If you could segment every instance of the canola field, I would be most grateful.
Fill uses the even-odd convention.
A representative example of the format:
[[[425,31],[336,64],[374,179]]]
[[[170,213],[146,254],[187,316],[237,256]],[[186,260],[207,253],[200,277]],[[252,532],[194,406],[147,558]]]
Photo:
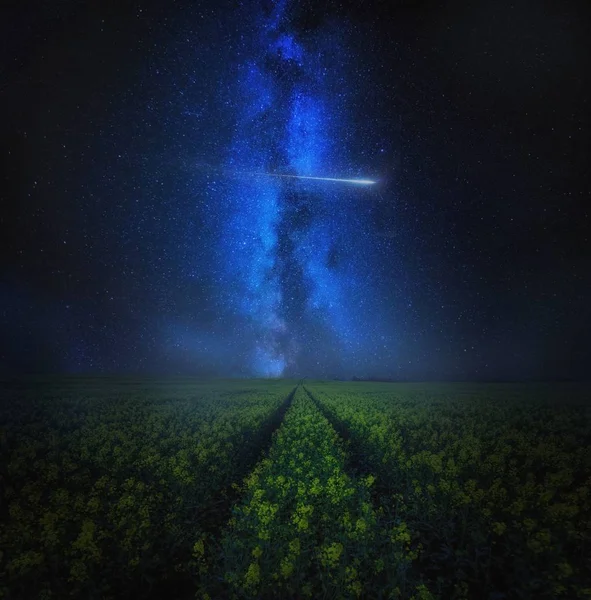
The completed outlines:
[[[226,380],[222,381],[74,378],[0,383],[0,598],[145,598],[314,598],[454,599],[591,598],[591,397],[588,387],[571,384],[420,384],[271,380]]]

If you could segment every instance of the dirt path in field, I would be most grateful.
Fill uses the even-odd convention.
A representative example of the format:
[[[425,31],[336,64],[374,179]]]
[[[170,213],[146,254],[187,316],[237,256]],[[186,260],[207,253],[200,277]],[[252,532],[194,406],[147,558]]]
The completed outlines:
[[[368,475],[373,475],[376,479],[374,484],[370,489],[371,497],[375,508],[380,507],[383,503],[383,495],[390,496],[392,492],[386,481],[381,480],[375,468],[370,462],[367,456],[355,441],[346,426],[334,417],[314,395],[313,393],[304,386],[302,386],[303,389],[321,413],[329,422],[343,440],[347,455],[346,470],[348,475],[354,479],[358,479]]]
[[[364,455],[356,445],[347,428],[330,414],[319,400],[303,385],[303,389],[321,413],[329,422],[344,442],[344,446],[347,452],[347,462],[346,467],[349,475],[355,478],[375,473],[366,459]]]
[[[299,386],[299,382],[287,396],[278,408],[268,420],[244,445],[240,454],[238,471],[239,475],[235,479],[239,486],[229,485],[218,494],[216,501],[209,506],[206,512],[201,509],[194,519],[207,525],[201,528],[207,535],[205,542],[207,550],[202,566],[206,568],[197,581],[200,595],[206,589],[210,598],[221,598],[226,597],[227,587],[223,580],[223,573],[221,569],[222,548],[221,546],[222,532],[231,519],[233,507],[239,502],[242,494],[242,483],[260,461],[269,453],[273,440],[273,434],[281,425]],[[187,600],[195,597],[195,580],[189,590],[184,590],[180,597]]]
[[[273,433],[280,427],[285,415],[291,404],[298,386],[296,386],[288,395],[278,408],[261,428],[250,437],[242,447],[238,460],[236,481],[232,483],[241,483],[261,459],[268,454],[273,438]],[[230,518],[232,506],[238,501],[241,490],[229,485],[218,494],[213,502],[204,510],[202,509],[195,515],[195,519],[206,524],[206,527],[202,527],[208,534],[215,536],[220,531]]]

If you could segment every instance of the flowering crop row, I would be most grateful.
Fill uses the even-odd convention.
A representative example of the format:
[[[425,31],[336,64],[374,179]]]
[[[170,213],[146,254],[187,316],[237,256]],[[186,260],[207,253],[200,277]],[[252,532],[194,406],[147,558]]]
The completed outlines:
[[[411,560],[408,532],[404,523],[392,523],[384,531],[377,525],[380,514],[372,505],[369,489],[373,482],[372,476],[357,480],[345,472],[346,453],[342,442],[332,426],[302,389],[298,387],[292,405],[276,435],[268,457],[262,460],[246,480],[243,501],[237,505],[223,541],[225,563],[224,576],[235,597],[270,598],[287,597],[342,598],[370,597],[375,598],[400,597],[400,584]],[[424,587],[419,585],[416,598],[426,598]]]
[[[125,383],[91,386],[83,380],[77,384],[43,386],[43,395],[33,388],[10,393],[0,407],[0,597],[65,597],[69,595],[102,598],[131,594],[135,597],[149,596],[156,586],[192,585],[204,564],[192,558],[192,550],[227,513],[215,514],[224,504],[224,492],[247,473],[260,455],[261,432],[294,386],[289,382],[208,385],[184,384],[152,385],[143,389]]]
[[[384,520],[397,519],[407,523],[412,541],[421,547],[413,562],[413,571],[427,578],[430,591],[442,597],[591,598],[591,448],[590,407],[583,396],[575,398],[577,391],[563,387],[534,389],[522,386],[348,384],[312,382],[306,386],[331,420],[348,430],[354,452],[376,475]]]

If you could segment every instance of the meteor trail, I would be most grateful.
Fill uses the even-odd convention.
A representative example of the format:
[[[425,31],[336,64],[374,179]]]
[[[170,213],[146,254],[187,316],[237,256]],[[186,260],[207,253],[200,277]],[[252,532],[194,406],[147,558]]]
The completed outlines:
[[[284,178],[323,181],[367,186],[374,185],[379,182],[377,180],[362,178],[342,178],[330,177],[308,176],[280,173],[253,171],[247,171],[217,167],[199,162],[195,167],[202,169],[221,172],[231,176],[267,177]]]
[[[357,179],[335,178],[328,177],[306,176],[302,176],[286,174],[268,173],[251,173],[255,175],[273,177],[302,179],[324,181],[338,182],[343,183],[347,183],[359,185],[373,185],[378,182],[374,180],[366,179]]]

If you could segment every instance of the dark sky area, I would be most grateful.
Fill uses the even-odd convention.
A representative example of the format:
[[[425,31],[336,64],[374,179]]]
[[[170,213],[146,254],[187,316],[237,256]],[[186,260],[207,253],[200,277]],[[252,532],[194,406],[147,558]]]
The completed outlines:
[[[7,2],[0,8],[0,182],[0,374],[45,373],[173,373],[222,376],[389,377],[411,379],[472,379],[589,378],[591,359],[590,136],[591,10],[585,2],[506,1],[494,2],[271,2],[128,2],[62,0],[51,2]],[[275,175],[376,179],[374,186]]]

